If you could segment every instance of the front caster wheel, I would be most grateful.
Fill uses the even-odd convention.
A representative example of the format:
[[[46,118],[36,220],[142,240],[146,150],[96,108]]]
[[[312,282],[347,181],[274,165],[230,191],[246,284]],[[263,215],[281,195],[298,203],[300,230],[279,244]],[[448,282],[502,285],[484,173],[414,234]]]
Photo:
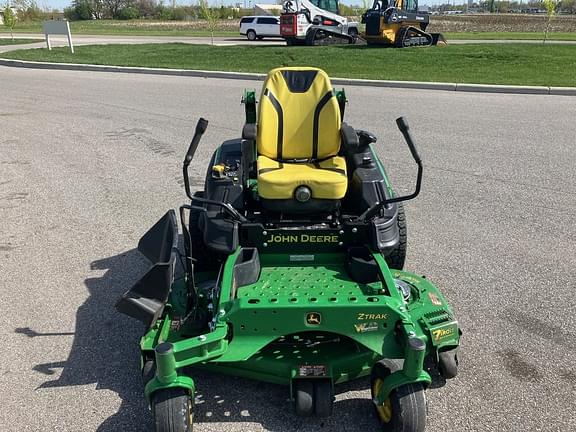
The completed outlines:
[[[426,420],[426,403],[424,386],[420,383],[414,383],[401,386],[392,391],[389,396],[382,405],[375,405],[376,413],[382,426],[382,431],[391,432],[424,432]],[[378,362],[373,366],[371,377],[371,391],[372,399],[375,400],[382,387],[385,378],[391,374],[391,368],[385,362]]]
[[[440,374],[446,379],[451,379],[457,377],[458,368],[458,364],[457,349],[441,352],[438,355],[438,366]]]
[[[312,382],[305,380],[298,380],[293,382],[294,404],[295,411],[298,416],[307,417],[312,415],[314,411],[314,387]]]
[[[318,380],[314,382],[314,411],[317,417],[329,417],[332,413],[334,397],[332,383],[327,380]]]
[[[154,416],[156,432],[192,432],[193,414],[193,402],[188,392],[181,388],[170,388],[155,392],[152,399],[152,411]]]

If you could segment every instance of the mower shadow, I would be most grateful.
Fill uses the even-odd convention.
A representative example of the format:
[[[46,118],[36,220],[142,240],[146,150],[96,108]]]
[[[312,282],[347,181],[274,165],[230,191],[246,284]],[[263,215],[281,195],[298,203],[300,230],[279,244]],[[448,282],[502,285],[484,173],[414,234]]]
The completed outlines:
[[[117,412],[102,423],[97,430],[102,432],[113,431],[139,431],[152,429],[152,421],[143,396],[142,384],[140,379],[138,341],[143,329],[141,324],[116,312],[114,305],[118,298],[143,275],[150,265],[137,250],[134,249],[121,254],[92,262],[91,269],[107,271],[100,277],[88,278],[84,281],[90,295],[77,311],[73,344],[67,360],[36,365],[32,369],[49,377],[55,373],[54,369],[63,368],[58,379],[45,381],[39,388],[52,388],[96,384],[96,390],[108,390],[116,393],[121,400],[121,405]],[[15,330],[30,337],[49,336],[27,328]]]
[[[290,402],[288,387],[264,383],[236,377],[227,376],[196,370],[189,371],[197,384],[195,405],[194,422],[202,430],[202,424],[239,422],[256,424],[269,431],[286,432],[328,430],[377,430],[378,423],[374,415],[368,392],[362,392],[369,387],[369,379],[365,378],[336,386],[337,395],[333,415],[328,418],[302,418],[295,415]],[[209,431],[213,428],[208,426]]]
[[[46,376],[46,380],[39,388],[52,388],[96,384],[96,390],[108,390],[116,393],[121,402],[119,409],[98,427],[98,432],[153,430],[153,419],[145,401],[142,382],[140,378],[138,341],[143,331],[142,325],[132,319],[118,313],[114,307],[116,300],[143,275],[150,265],[137,250],[133,249],[124,253],[92,262],[91,269],[105,271],[102,276],[85,279],[85,284],[90,295],[77,311],[73,344],[67,360],[34,365],[34,370]],[[214,423],[245,423],[248,429],[251,423],[270,431],[362,430],[376,430],[377,422],[373,413],[369,392],[369,378],[364,378],[336,386],[337,398],[332,416],[325,419],[297,417],[294,413],[289,398],[289,391],[286,387],[192,369],[190,373],[196,382],[195,423],[201,431],[203,423],[206,429],[212,429]],[[57,333],[43,334],[27,327],[14,330],[31,338],[42,336],[57,336]],[[54,380],[50,380],[56,369],[62,369],[60,376]]]

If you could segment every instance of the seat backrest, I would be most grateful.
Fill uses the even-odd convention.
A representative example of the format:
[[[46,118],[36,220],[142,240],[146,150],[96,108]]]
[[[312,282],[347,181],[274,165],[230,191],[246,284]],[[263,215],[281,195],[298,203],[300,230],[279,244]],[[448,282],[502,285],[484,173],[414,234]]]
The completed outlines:
[[[322,159],[337,155],[340,148],[340,135],[341,119],[339,106],[327,74],[320,69],[307,67],[286,67],[271,70],[266,79],[260,101],[256,142],[258,154],[277,160],[306,159]]]

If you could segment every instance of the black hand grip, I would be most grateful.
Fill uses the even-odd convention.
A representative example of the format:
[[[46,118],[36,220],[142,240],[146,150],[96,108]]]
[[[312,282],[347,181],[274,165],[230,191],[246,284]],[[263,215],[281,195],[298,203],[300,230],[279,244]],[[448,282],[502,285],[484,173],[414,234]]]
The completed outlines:
[[[208,120],[200,118],[196,126],[195,133],[193,137],[185,157],[183,164],[183,177],[184,181],[185,191],[187,195],[191,200],[193,199],[191,194],[189,181],[188,168],[193,158],[199,144],[201,138],[207,128]]]
[[[396,119],[396,123],[399,129],[403,135],[406,142],[411,152],[412,156],[417,163],[421,163],[421,160],[411,136],[409,130],[409,126],[404,117],[400,117]]]
[[[206,130],[208,125],[208,120],[204,119],[205,118],[200,118],[197,123],[194,136],[191,142],[185,157],[184,165],[188,165],[191,161],[196,151],[199,143],[202,136]]]

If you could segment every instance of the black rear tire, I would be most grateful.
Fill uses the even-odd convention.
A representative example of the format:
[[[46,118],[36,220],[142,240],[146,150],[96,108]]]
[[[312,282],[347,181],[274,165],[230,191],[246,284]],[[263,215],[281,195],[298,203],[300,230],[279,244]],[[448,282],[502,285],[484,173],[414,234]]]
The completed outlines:
[[[426,408],[425,389],[422,383],[415,383],[401,386],[397,388],[390,393],[389,397],[382,406],[375,406],[375,410],[382,427],[382,431],[389,432],[424,432],[426,421]],[[372,399],[374,400],[382,383],[383,379],[390,375],[393,371],[397,370],[397,362],[390,367],[390,363],[386,361],[377,362],[373,367],[371,377],[371,391]]]
[[[152,410],[154,417],[156,432],[192,432],[193,412],[193,405],[192,400],[189,394],[185,389],[179,388],[171,388],[157,391],[153,396],[152,401]]]
[[[397,220],[397,224],[399,232],[399,241],[398,245],[386,258],[387,263],[390,268],[395,269],[402,270],[405,264],[407,247],[407,235],[406,218],[404,208],[402,203],[397,203],[398,209]]]
[[[257,39],[257,35],[255,31],[253,30],[248,30],[246,34],[248,40],[253,41],[255,41]]]

